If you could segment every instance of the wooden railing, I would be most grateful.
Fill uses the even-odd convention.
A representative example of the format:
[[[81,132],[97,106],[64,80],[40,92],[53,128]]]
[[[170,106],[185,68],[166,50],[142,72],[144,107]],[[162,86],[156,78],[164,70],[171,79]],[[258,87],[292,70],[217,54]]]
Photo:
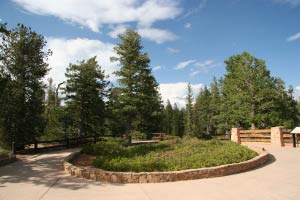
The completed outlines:
[[[271,129],[263,130],[242,130],[238,128],[232,128],[231,133],[231,140],[240,144],[243,143],[259,143],[270,144],[276,146],[293,146],[295,147],[300,145],[300,137],[299,133],[298,135],[291,134],[291,130],[283,126],[279,126],[277,127],[272,127]]]
[[[283,141],[285,146],[293,146],[293,138],[291,132],[291,131],[292,130],[288,129],[284,132],[283,133]],[[298,134],[295,135],[296,139],[296,145],[300,145],[300,135]]]
[[[160,141],[164,140],[164,137],[165,133],[152,133],[152,140],[160,140]]]
[[[269,129],[265,129],[267,130],[241,130],[239,131],[240,135],[240,139],[242,143],[249,142],[255,142],[270,143],[271,141],[271,130]]]
[[[17,144],[13,144],[12,147],[14,153],[27,153],[36,152],[42,150],[50,149],[67,148],[78,147],[87,144],[95,143],[104,139],[100,138],[99,138],[95,136],[87,136],[89,137],[85,137],[69,138],[56,140],[42,141],[35,141],[31,143],[25,145],[25,148],[21,148],[19,147],[24,145]]]

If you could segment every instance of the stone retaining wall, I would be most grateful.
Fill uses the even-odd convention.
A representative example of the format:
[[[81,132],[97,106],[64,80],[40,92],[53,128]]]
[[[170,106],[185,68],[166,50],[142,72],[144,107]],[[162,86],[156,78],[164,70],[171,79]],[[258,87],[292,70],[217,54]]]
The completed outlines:
[[[81,167],[71,164],[72,160],[80,153],[76,152],[68,156],[64,161],[64,170],[73,176],[79,177],[87,179],[91,179],[97,181],[113,183],[152,183],[169,182],[187,180],[206,178],[217,177],[238,173],[250,170],[260,166],[264,164],[268,161],[269,155],[267,152],[255,149],[260,155],[250,160],[244,162],[225,165],[215,167],[195,169],[183,170],[179,171],[157,172],[142,172],[138,173],[132,172],[117,172],[107,171],[92,167]]]

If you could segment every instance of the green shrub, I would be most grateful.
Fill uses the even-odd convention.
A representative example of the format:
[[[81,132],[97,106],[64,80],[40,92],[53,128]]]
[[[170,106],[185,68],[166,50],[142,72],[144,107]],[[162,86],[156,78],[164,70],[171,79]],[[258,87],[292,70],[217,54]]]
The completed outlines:
[[[147,139],[147,135],[146,134],[139,131],[133,131],[131,135],[132,139],[138,140],[142,140]]]
[[[168,171],[190,169],[222,165],[232,163],[236,163],[248,160],[256,156],[257,153],[245,147],[229,141],[210,140],[206,141],[188,138],[185,138],[181,140],[164,141],[156,144],[146,144],[126,147],[115,141],[101,142],[95,145],[86,146],[82,150],[83,153],[92,154],[97,156],[94,162],[94,166],[105,170],[118,171],[150,172],[151,171]]]

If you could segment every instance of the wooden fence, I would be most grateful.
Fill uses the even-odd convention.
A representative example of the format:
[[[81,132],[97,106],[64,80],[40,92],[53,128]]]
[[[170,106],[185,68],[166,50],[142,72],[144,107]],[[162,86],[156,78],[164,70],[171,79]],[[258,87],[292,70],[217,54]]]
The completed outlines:
[[[65,148],[69,148],[81,146],[87,144],[91,144],[104,139],[100,138],[99,138],[95,136],[88,136],[90,137],[85,137],[69,138],[57,140],[41,141],[35,141],[29,144],[25,144],[25,148],[20,148],[21,145],[15,144],[12,145],[13,152],[16,153],[27,153],[36,152],[42,150],[52,149]]]
[[[270,143],[271,141],[271,129],[266,129],[268,130],[240,130],[240,139],[242,143],[249,143],[253,142],[266,143]]]
[[[242,130],[238,128],[233,128],[231,132],[231,140],[236,142],[239,143],[257,143],[268,144],[278,146],[293,146],[293,134],[291,134],[291,130],[286,128],[287,127],[272,127],[271,129],[259,130]],[[296,140],[296,146],[300,146],[300,135],[298,134],[299,135],[294,135]]]
[[[96,143],[99,141],[105,141],[104,137],[119,137],[121,136],[117,136],[105,134],[97,134],[97,135],[85,137],[68,138],[64,139],[55,140],[41,141],[35,141],[25,145],[25,149],[23,145],[12,143],[12,147],[14,154],[17,153],[34,153],[43,150],[53,149],[66,148],[71,148],[83,146],[83,145]],[[159,140],[161,141],[165,139],[168,140],[173,138],[173,136],[166,135],[165,133],[152,133],[152,140]],[[21,145],[22,148],[20,148]]]
[[[286,130],[288,131],[283,132],[283,138],[284,146],[293,146],[293,139],[292,135],[294,134],[291,134],[291,130],[289,129]],[[299,146],[300,144],[300,135],[298,134],[295,135],[296,139],[296,145]]]

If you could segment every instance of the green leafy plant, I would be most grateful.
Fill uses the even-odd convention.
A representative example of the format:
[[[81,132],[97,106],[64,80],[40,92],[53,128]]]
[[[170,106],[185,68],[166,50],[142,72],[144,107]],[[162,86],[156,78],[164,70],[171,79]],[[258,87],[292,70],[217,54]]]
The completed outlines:
[[[146,134],[139,131],[133,131],[131,135],[132,139],[141,140],[147,139],[147,135]]]
[[[94,166],[105,170],[116,171],[150,172],[155,171],[168,171],[190,169],[217,166],[226,164],[242,162],[250,159],[256,156],[257,153],[245,147],[230,141],[208,140],[209,141],[200,140],[193,138],[185,138],[181,140],[166,141],[154,144],[147,144],[135,146],[129,146],[127,147],[115,141],[101,142],[95,145],[86,146],[82,150],[83,153],[95,155],[97,156],[94,162]]]

